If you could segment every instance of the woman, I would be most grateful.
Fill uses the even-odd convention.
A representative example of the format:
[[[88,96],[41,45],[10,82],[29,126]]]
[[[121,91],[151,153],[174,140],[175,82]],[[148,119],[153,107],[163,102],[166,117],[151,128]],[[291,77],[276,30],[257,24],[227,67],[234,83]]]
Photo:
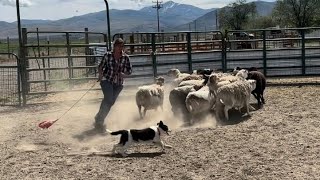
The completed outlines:
[[[101,132],[105,132],[106,126],[104,125],[104,121],[110,110],[117,98],[123,88],[124,76],[132,74],[132,66],[129,59],[128,55],[124,53],[124,42],[120,37],[114,41],[113,46],[113,52],[105,54],[101,62],[98,67],[100,85],[104,95],[104,97],[101,103],[99,111],[95,117],[95,121],[94,126],[97,131]]]

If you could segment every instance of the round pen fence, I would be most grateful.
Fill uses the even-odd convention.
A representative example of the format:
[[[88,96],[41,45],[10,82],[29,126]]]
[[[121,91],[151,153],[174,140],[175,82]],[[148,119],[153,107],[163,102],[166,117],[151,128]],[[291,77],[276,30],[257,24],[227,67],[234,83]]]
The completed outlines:
[[[133,74],[126,81],[126,86],[134,86],[151,83],[156,76],[164,75],[172,68],[177,68],[183,72],[191,72],[196,69],[204,68],[224,71],[231,71],[236,66],[243,68],[256,67],[268,77],[320,75],[320,28],[300,28],[298,29],[267,29],[219,32],[221,31],[195,32],[174,32],[146,33],[140,32],[115,34],[112,39],[119,37],[124,39],[126,52],[130,57],[133,67]],[[22,47],[20,64],[7,68],[1,66],[0,73],[9,74],[16,79],[14,84],[19,84],[17,68],[21,67],[22,92],[24,102],[36,95],[68,91],[77,91],[88,90],[80,85],[97,78],[97,66],[107,50],[107,35],[103,33],[89,32],[87,28],[83,31],[72,32],[28,31],[22,28]],[[14,86],[2,79],[1,86],[9,89]],[[6,97],[1,100],[8,103]],[[15,88],[12,92],[19,92]],[[14,95],[8,99],[15,99]]]

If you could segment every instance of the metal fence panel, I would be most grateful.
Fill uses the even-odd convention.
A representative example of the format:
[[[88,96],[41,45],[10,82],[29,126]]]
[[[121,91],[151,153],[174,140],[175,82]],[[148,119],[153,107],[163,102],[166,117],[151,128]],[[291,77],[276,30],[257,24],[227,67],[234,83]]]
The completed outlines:
[[[220,31],[200,32],[181,32],[129,33],[117,34],[112,38],[121,37],[124,39],[126,52],[130,57],[133,67],[133,75],[126,79],[126,85],[134,85],[147,84],[153,82],[154,76],[164,75],[172,68],[177,68],[182,72],[190,72],[195,69],[206,68],[217,70],[228,71],[238,66],[242,68],[256,67],[264,72],[268,76],[292,76],[315,75],[319,74],[320,64],[320,28],[305,28],[297,29],[270,29],[256,30],[226,31],[224,37]],[[25,38],[24,48],[25,56],[28,86],[27,90],[29,95],[41,92],[46,94],[64,89],[69,90],[75,90],[73,85],[79,81],[93,80],[97,78],[97,66],[106,49],[106,34],[87,32],[30,32],[25,31]],[[46,35],[54,34],[52,43],[47,42],[44,37],[38,35],[42,33]],[[33,36],[28,37],[27,34],[37,33],[37,39]],[[91,34],[98,38],[89,39]],[[64,42],[60,42],[59,39],[64,39]],[[84,37],[85,42],[81,42]]]
[[[17,56],[11,53],[0,53],[0,105],[21,105],[21,100],[20,81],[20,77],[18,65],[18,60]],[[4,56],[8,56],[8,54],[12,55],[14,57],[11,59],[1,58]]]

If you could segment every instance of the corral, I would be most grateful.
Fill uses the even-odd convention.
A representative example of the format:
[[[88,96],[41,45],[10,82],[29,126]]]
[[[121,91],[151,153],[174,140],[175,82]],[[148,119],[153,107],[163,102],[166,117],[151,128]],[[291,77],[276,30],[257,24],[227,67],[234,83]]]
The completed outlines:
[[[128,85],[133,85],[152,82],[154,77],[165,74],[171,68],[178,68],[183,72],[191,72],[195,69],[202,68],[219,69],[225,72],[237,66],[244,67],[256,67],[269,77],[292,76],[308,76],[319,75],[319,28],[300,28],[289,29],[278,29],[285,34],[281,36],[269,35],[273,30],[267,29],[239,31],[227,31],[223,33],[219,31],[197,32],[191,32],[129,33],[115,34],[113,38],[123,37],[125,41],[125,48],[131,59],[134,69]],[[7,84],[20,85],[17,81],[21,79],[21,92],[9,88],[5,89],[10,96],[3,98],[0,103],[5,105],[18,104],[15,99],[17,92],[25,105],[31,99],[41,94],[47,94],[64,91],[85,90],[75,88],[78,84],[97,78],[95,70],[99,59],[105,51],[101,50],[100,54],[91,53],[93,49],[106,47],[107,34],[90,32],[86,27],[85,31],[71,32],[30,31],[26,29],[22,29],[23,44],[21,54],[15,67],[0,66],[0,71],[11,71],[10,76],[15,77],[15,81],[8,82],[8,79],[0,79],[0,83]],[[253,38],[233,37],[235,33],[247,33],[254,34]],[[288,33],[292,35],[286,37]]]
[[[0,123],[1,169],[1,179],[212,179],[317,179],[320,175],[317,171],[320,167],[319,158],[319,108],[320,99],[319,82],[319,32],[316,28],[313,34],[304,34],[300,37],[269,37],[268,30],[258,30],[253,32],[255,39],[239,39],[207,38],[207,35],[214,36],[222,32],[192,32],[160,34],[155,33],[121,34],[115,35],[125,37],[126,45],[134,67],[134,74],[127,82],[125,87],[107,120],[107,127],[112,130],[131,128],[142,128],[154,125],[161,119],[173,130],[164,140],[174,147],[160,154],[160,148],[150,145],[139,145],[130,150],[130,155],[126,158],[111,155],[110,150],[119,137],[104,136],[95,134],[91,131],[94,116],[98,110],[102,95],[101,91],[91,91],[69,112],[48,130],[43,130],[37,127],[38,123],[47,119],[55,119],[65,112],[88,88],[95,84],[94,90],[99,90],[95,72],[97,58],[102,56],[87,53],[90,43],[71,42],[70,32],[57,33],[67,41],[49,45],[37,32],[29,32],[24,28],[24,54],[22,59],[18,58],[14,61],[1,63],[2,83],[1,95],[11,95],[13,105],[22,91],[28,102],[24,108],[0,106],[1,119]],[[173,116],[168,100],[169,86],[165,89],[164,111],[149,111],[145,119],[140,120],[134,97],[138,84],[150,83],[155,75],[163,75],[169,68],[178,68],[185,72],[200,68],[208,68],[228,71],[236,66],[245,67],[255,66],[267,76],[268,85],[265,93],[266,105],[261,109],[254,111],[252,117],[242,116],[236,111],[230,114],[230,121],[218,125],[213,114],[209,115],[203,120],[190,127],[183,126],[183,120],[178,116]],[[28,33],[37,35],[36,42],[27,37]],[[6,105],[10,105],[9,97],[0,101]],[[135,36],[139,36],[141,42],[131,40]],[[168,42],[157,41],[161,37],[167,38]],[[242,48],[242,44],[254,43],[249,47]],[[310,32],[305,29],[294,29],[299,32]],[[20,67],[24,67],[21,79],[19,73]],[[105,47],[105,44],[94,44],[98,47]],[[92,35],[86,31],[79,34]],[[257,103],[253,98],[252,103]]]
[[[136,89],[127,88],[121,95],[107,121],[108,129],[115,130],[121,128],[142,128],[154,124],[161,119],[172,129],[171,135],[164,139],[168,144],[173,145],[173,149],[167,149],[165,153],[159,153],[160,148],[150,145],[140,145],[131,149],[131,155],[126,158],[110,155],[110,150],[119,137],[103,136],[89,136],[88,131],[92,126],[93,118],[98,108],[102,94],[96,91],[89,92],[87,96],[60,121],[47,130],[42,130],[37,127],[38,123],[45,119],[55,118],[68,109],[81,94],[80,92],[72,92],[65,94],[48,95],[45,99],[38,99],[31,102],[26,108],[22,109],[11,107],[1,107],[0,135],[1,179],[165,179],[316,179],[320,177],[319,168],[320,135],[318,130],[320,125],[319,118],[319,111],[320,95],[319,86],[303,86],[293,85],[299,81],[306,82],[319,82],[318,77],[312,78],[300,78],[268,79],[268,83],[279,84],[292,84],[292,86],[268,86],[265,93],[266,105],[261,109],[254,112],[251,118],[234,116],[229,123],[217,126],[214,117],[209,116],[203,121],[190,128],[181,127],[181,120],[177,117],[173,117],[168,104],[167,95],[165,99],[164,113],[160,111],[151,111],[144,120],[140,120],[134,101],[133,93]]]

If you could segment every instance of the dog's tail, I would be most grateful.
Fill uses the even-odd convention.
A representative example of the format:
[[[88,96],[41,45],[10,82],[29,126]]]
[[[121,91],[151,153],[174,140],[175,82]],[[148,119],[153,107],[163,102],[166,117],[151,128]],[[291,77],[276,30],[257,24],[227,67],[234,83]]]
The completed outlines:
[[[106,129],[106,132],[112,135],[116,135],[123,134],[127,131],[125,130],[114,131],[114,132],[108,129]]]

